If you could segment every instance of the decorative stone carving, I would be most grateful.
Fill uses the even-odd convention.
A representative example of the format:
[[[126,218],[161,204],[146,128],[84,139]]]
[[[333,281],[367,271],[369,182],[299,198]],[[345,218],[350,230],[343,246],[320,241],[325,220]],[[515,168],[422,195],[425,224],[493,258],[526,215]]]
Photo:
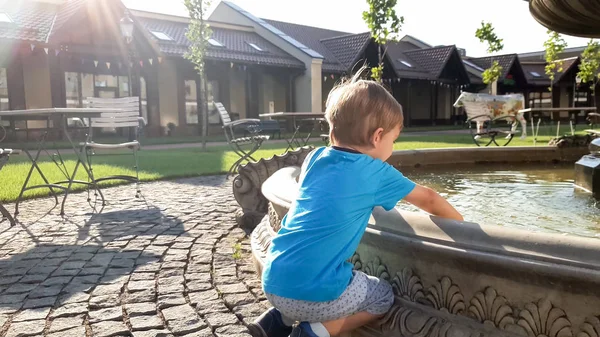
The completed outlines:
[[[547,145],[551,146],[555,146],[559,148],[582,147],[588,147],[592,140],[599,136],[587,134],[589,135],[569,135],[561,136],[557,138],[552,138]]]
[[[497,294],[496,290],[488,286],[485,291],[476,293],[470,302],[470,305],[468,309],[468,314],[472,317],[485,325],[491,325],[504,330],[510,324],[515,324],[515,320],[513,316],[513,310],[510,306],[505,298]]]
[[[273,231],[273,232],[277,233],[281,227],[281,220],[271,204],[269,204],[268,207],[268,213],[269,223]]]
[[[430,305],[439,310],[448,312],[452,314],[462,314],[465,310],[465,305],[464,298],[460,291],[459,287],[455,284],[452,281],[449,277],[445,276],[433,286],[429,288],[426,298]]]
[[[549,300],[545,299],[540,299],[537,304],[531,303],[526,304],[524,309],[520,311],[519,316],[518,325],[525,329],[527,336],[532,337],[544,336],[551,337],[569,337],[573,336],[571,324],[565,312],[561,309],[553,306]]]
[[[291,166],[301,166],[305,158],[313,149],[313,147],[303,147],[293,151],[289,151],[282,155],[276,155],[267,159],[263,159],[243,165],[238,170],[239,174],[235,178],[233,182],[233,193],[238,203],[242,209],[241,213],[236,214],[239,227],[253,229],[267,213],[268,200],[262,195],[261,188],[262,184],[274,173],[281,168]]]
[[[460,324],[455,324],[442,318],[405,306],[400,303],[396,303],[388,313],[382,318],[378,324],[383,335],[390,335],[390,332],[396,332],[398,336],[433,337],[482,337],[493,336],[488,332],[476,330],[471,327]]]
[[[415,275],[413,273],[412,269],[408,268],[404,268],[401,272],[396,273],[391,283],[395,294],[407,300],[414,302],[420,302],[424,300],[425,296],[423,290],[423,286],[420,279]]]
[[[600,337],[600,316],[594,316],[590,318],[587,318],[583,324],[581,326],[580,330],[581,330],[577,335],[577,337]]]
[[[375,258],[375,260],[371,261],[370,261],[364,266],[362,271],[366,274],[369,275],[374,276],[387,281],[389,282],[390,280],[390,276],[389,274],[386,266],[382,264],[379,258]]]

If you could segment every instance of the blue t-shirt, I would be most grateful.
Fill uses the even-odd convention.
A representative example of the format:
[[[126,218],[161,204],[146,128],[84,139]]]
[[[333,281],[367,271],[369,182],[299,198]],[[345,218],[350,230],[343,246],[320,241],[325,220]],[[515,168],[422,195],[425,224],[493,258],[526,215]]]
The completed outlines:
[[[405,177],[391,165],[367,155],[336,148],[327,147],[316,149],[305,159],[299,179],[299,192],[288,213],[282,220],[281,228],[273,240],[269,249],[263,274],[263,287],[265,292],[286,298],[317,302],[330,301],[338,298],[348,286],[352,277],[352,266],[348,261],[355,252],[366,228],[370,216],[375,206],[381,206],[388,211],[394,208],[397,203],[414,189],[415,183]]]

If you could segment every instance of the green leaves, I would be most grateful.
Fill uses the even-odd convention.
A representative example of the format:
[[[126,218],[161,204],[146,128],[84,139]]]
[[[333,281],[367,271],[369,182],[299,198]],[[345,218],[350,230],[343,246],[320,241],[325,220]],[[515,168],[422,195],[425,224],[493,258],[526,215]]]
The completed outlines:
[[[595,92],[595,88],[600,78],[599,67],[600,69],[600,43],[592,39],[588,43],[586,48],[583,52],[581,56],[581,63],[579,66],[579,71],[577,76],[580,78],[582,83],[590,83],[590,88],[593,94]]]
[[[498,38],[491,23],[486,23],[482,21],[481,23],[481,27],[476,30],[475,35],[482,43],[487,43],[488,48],[487,49],[487,53],[493,53],[501,51],[504,47],[503,43],[503,39]],[[503,68],[499,64],[498,60],[493,60],[491,66],[482,73],[483,81],[486,85],[497,81],[501,77]]]
[[[210,5],[211,1],[209,0],[184,0],[184,3],[189,13],[190,18],[190,22],[186,36],[190,43],[189,49],[184,56],[187,59],[194,63],[196,70],[201,74],[204,70],[204,58],[208,42],[212,34],[212,32],[209,27],[204,21],[204,17]]]
[[[404,22],[404,17],[398,17],[395,10],[395,6],[397,5],[397,0],[366,0],[370,10],[363,12],[363,19],[367,25],[375,42],[381,47],[385,45],[390,41],[397,41],[399,37],[398,35]],[[372,68],[372,78],[380,82],[383,74],[383,60],[380,47],[379,56],[379,66]]]
[[[559,54],[563,52],[567,46],[566,42],[561,35],[554,31],[548,30],[547,32],[548,36],[548,40],[544,42],[544,46],[546,50],[546,61],[545,72],[548,76],[553,84],[555,78],[556,72],[563,72],[563,62],[558,59]],[[548,89],[552,92],[552,86]]]
[[[500,66],[498,61],[493,61],[492,65],[482,73],[483,81],[485,84],[489,84],[494,82],[498,80],[501,77],[503,68]]]
[[[493,53],[501,51],[504,47],[503,43],[503,39],[498,38],[491,23],[486,23],[482,21],[480,28],[476,30],[475,36],[483,43],[487,43],[488,47],[487,52],[489,53]]]

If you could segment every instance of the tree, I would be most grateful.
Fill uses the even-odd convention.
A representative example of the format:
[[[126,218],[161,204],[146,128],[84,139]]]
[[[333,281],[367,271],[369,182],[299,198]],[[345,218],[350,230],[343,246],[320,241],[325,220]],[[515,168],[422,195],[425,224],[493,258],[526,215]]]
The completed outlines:
[[[554,81],[556,73],[563,71],[563,62],[560,60],[558,60],[559,55],[564,51],[567,46],[566,42],[559,33],[549,30],[547,32],[549,38],[544,42],[544,46],[546,50],[545,56],[546,60],[545,72],[551,80],[551,84],[548,90],[552,93],[553,89]]]
[[[595,107],[595,90],[600,78],[600,43],[591,39],[582,54],[581,63],[579,66],[579,71],[577,76],[580,78],[582,83],[589,83],[591,92],[593,97],[592,101]]]
[[[189,49],[186,53],[185,58],[191,61],[195,66],[200,78],[200,100],[198,124],[201,130],[202,142],[202,149],[206,151],[206,140],[208,129],[208,100],[206,86],[205,63],[205,55],[209,39],[210,39],[212,32],[203,17],[210,6],[210,0],[184,0],[184,3],[189,13],[190,21],[186,36],[190,43]]]
[[[491,23],[486,23],[482,21],[480,28],[476,30],[475,36],[483,43],[487,43],[487,52],[490,54],[495,53],[501,51],[504,47],[503,43],[503,39],[498,38]],[[503,69],[499,64],[499,62],[492,57],[492,61],[490,67],[483,72],[482,77],[485,84],[495,83],[499,79],[502,74]]]
[[[372,37],[378,45],[378,66],[372,68],[372,76],[376,81],[381,82],[383,74],[384,64],[384,55],[388,51],[381,48],[386,46],[388,42],[398,41],[398,35],[404,22],[404,17],[398,17],[395,10],[397,4],[397,0],[366,0],[370,10],[363,12],[363,19],[368,26]]]

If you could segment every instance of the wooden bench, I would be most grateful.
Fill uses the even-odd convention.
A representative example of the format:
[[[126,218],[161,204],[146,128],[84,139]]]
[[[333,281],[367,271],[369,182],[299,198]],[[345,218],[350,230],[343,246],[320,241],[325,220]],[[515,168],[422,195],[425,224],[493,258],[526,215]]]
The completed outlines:
[[[3,166],[7,163],[10,156],[13,155],[20,154],[21,150],[7,149],[0,148],[0,170],[1,170]],[[15,221],[11,214],[8,211],[2,204],[0,201],[0,213],[2,217],[2,218],[6,218],[9,222],[11,226],[15,226]]]

